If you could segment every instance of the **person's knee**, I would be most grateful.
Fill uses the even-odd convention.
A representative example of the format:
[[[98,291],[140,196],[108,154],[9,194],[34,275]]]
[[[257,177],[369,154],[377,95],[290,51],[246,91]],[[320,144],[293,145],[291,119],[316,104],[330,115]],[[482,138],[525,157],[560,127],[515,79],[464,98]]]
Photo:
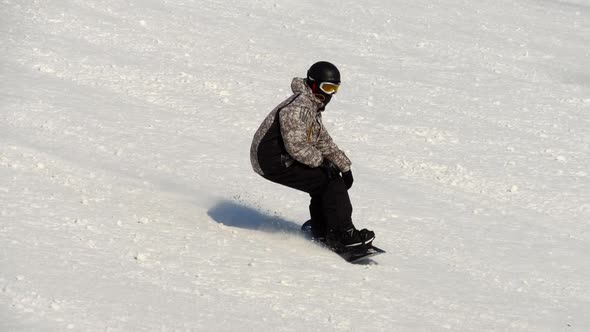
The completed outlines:
[[[340,192],[346,191],[346,187],[344,181],[341,177],[335,177],[328,180],[327,186],[331,191]]]

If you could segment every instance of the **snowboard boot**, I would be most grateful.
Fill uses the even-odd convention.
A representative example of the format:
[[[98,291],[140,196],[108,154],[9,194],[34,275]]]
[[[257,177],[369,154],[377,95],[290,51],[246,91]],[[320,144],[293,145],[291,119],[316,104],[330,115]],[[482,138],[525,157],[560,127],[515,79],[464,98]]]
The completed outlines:
[[[325,245],[327,244],[327,239],[325,235],[325,234],[323,235],[312,235],[312,239],[311,240],[320,244]]]
[[[372,231],[366,229],[358,230],[353,227],[346,231],[342,232],[331,231],[327,237],[327,241],[330,246],[339,251],[345,251],[370,246],[375,237],[375,233]]]
[[[311,232],[312,240],[318,242],[322,244],[326,244],[327,242],[326,230],[320,229],[318,230],[312,227],[311,230]]]
[[[325,244],[326,242],[327,229],[326,228],[325,223],[321,220],[312,219],[311,222],[311,230],[312,240]]]
[[[311,235],[311,240],[315,242],[317,242],[323,245],[327,244],[326,239],[326,234],[327,232],[324,225],[320,223],[315,223],[311,219],[307,221],[301,226],[301,230]]]

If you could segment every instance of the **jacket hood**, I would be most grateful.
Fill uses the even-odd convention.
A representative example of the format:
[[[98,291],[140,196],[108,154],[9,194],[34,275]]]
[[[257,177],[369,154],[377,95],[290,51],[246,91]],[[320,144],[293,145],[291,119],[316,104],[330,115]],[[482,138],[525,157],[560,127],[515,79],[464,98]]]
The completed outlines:
[[[293,93],[298,93],[303,95],[315,104],[318,108],[318,110],[324,110],[325,104],[316,97],[312,92],[310,87],[306,83],[304,78],[299,78],[297,77],[292,79],[291,88]]]

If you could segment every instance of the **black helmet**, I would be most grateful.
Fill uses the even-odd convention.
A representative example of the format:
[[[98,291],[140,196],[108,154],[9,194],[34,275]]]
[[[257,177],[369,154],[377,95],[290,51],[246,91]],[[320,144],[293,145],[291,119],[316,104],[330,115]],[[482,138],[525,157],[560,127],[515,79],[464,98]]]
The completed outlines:
[[[318,83],[327,82],[335,83],[340,85],[340,72],[336,66],[329,62],[321,61],[314,64],[308,69],[307,74],[307,79],[310,81],[314,81]]]
[[[332,97],[332,93],[328,94],[323,91],[319,88],[321,84],[326,82],[333,83],[337,85],[341,84],[340,73],[336,66],[329,62],[321,61],[314,64],[308,69],[306,83],[311,89],[314,95],[325,104],[329,103]]]

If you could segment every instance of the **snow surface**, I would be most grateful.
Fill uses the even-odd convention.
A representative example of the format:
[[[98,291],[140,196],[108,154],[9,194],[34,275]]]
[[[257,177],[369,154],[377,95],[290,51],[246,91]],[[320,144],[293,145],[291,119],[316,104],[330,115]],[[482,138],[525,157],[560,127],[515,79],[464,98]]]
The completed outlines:
[[[443,331],[590,331],[590,47],[590,1],[584,0],[296,1],[100,0],[1,1],[0,33],[0,331],[292,331]],[[376,230],[375,243],[389,252],[368,265],[351,265],[300,237],[297,230],[307,218],[308,196],[266,181],[252,172],[248,159],[251,138],[265,115],[288,95],[291,77],[304,75],[309,64],[326,59],[341,67],[343,87],[323,116],[333,138],[351,156],[356,181],[351,191],[356,226]]]

